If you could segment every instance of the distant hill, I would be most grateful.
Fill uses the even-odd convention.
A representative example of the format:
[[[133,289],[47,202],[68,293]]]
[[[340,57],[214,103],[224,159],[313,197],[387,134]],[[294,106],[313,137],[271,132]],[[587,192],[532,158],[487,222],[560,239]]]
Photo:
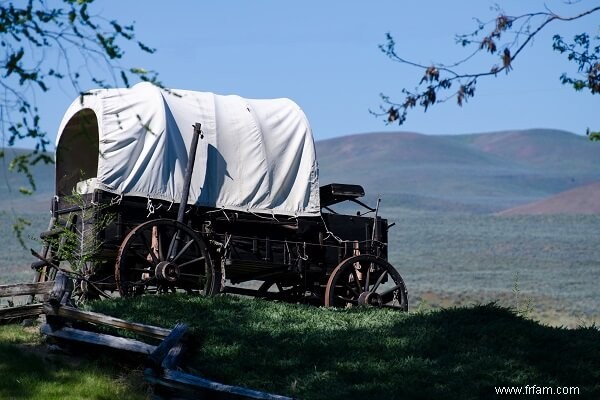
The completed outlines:
[[[316,142],[321,184],[336,181],[361,184],[371,196],[381,194],[388,205],[419,209],[448,211],[495,212],[536,201],[570,189],[600,180],[600,144],[591,142],[587,138],[563,131],[541,129],[478,134],[433,136],[406,132],[360,134]]]
[[[600,181],[595,183],[569,190],[539,201],[516,207],[499,212],[498,215],[520,215],[565,214],[600,214]]]
[[[553,169],[559,168],[576,169],[582,168],[587,169],[593,165],[600,166],[600,151],[597,146],[593,145],[584,137],[560,130],[538,129],[540,130],[508,131],[466,136],[471,147],[489,154],[496,155],[504,159],[522,163],[529,166],[549,167]]]
[[[590,142],[587,138],[563,131],[544,129],[527,130],[458,135],[427,135],[410,132],[370,133],[351,135],[316,142],[321,184],[336,182],[362,184],[371,200],[381,194],[385,206],[424,210],[494,213],[541,200],[565,191],[600,181],[600,143]],[[47,211],[54,188],[54,167],[50,165],[37,165],[33,169],[37,187],[36,193],[26,201],[18,192],[18,187],[28,184],[23,176],[7,170],[9,160],[23,150],[8,149],[5,159],[0,159],[0,209],[33,212]]]
[[[5,154],[4,158],[0,158],[0,211],[13,211],[19,213],[36,213],[42,211],[48,211],[50,207],[50,201],[54,191],[54,165],[49,165],[41,162],[31,167],[31,171],[34,177],[34,182],[36,186],[35,192],[29,196],[22,195],[19,191],[20,187],[31,188],[24,174],[14,171],[9,170],[10,163],[16,156],[31,152],[28,150],[8,148],[4,150]]]

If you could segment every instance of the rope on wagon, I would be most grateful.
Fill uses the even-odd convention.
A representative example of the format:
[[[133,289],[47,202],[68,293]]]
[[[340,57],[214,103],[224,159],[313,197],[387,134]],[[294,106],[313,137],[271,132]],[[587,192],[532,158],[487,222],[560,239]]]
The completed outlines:
[[[227,213],[225,207],[222,207],[217,209],[206,211],[206,214],[209,214],[222,212],[228,222],[231,222],[230,218]]]
[[[249,209],[246,209],[246,212],[259,218],[269,220],[275,220],[276,222],[280,222],[276,217],[274,212],[272,209],[271,212],[272,213],[270,217],[266,217],[253,212]]]
[[[297,250],[297,254],[298,258],[304,261],[307,261],[309,258],[306,252],[306,248],[307,246],[306,242],[302,242],[303,247],[302,245],[304,255],[301,255],[300,252],[298,245],[296,248]]]
[[[123,197],[123,194],[120,194],[122,195],[112,198],[110,202],[110,206],[116,205],[120,205],[122,201]]]
[[[155,213],[155,208],[149,195],[148,194],[147,202],[147,206],[148,214],[146,218],[148,218]]]
[[[327,236],[322,240],[325,240],[331,237],[333,238],[340,243],[348,242],[343,240],[337,236],[332,232],[328,229],[327,225],[322,215],[320,215],[324,227],[327,234]]]
[[[149,212],[146,218],[148,218],[153,214],[154,214],[156,210],[160,209],[162,206],[161,202],[160,204],[159,202],[158,206],[154,206],[151,199],[148,196],[147,208]]]

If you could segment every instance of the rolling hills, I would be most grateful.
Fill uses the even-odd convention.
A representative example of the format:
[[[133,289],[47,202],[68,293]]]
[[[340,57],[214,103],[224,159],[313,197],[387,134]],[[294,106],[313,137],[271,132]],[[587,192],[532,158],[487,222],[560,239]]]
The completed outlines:
[[[455,211],[475,213],[493,213],[537,201],[577,187],[600,181],[600,143],[590,142],[587,138],[563,131],[543,129],[457,135],[428,135],[406,132],[357,134],[316,142],[321,184],[340,182],[362,184],[370,197],[381,195],[386,205],[419,210]],[[0,210],[11,210],[31,212],[48,210],[48,204],[53,192],[54,174],[52,166],[41,164],[32,167],[38,191],[24,203],[17,189],[28,184],[23,176],[7,170],[9,161],[16,154],[22,154],[22,150],[8,149],[5,158],[0,159]]]
[[[359,134],[317,142],[317,154],[320,165],[320,178],[322,183],[336,180],[362,184],[371,196],[381,194],[387,204],[421,210],[455,211],[485,213],[495,212],[536,201],[552,195],[600,180],[600,144],[589,142],[587,138],[562,131],[537,129],[449,136],[433,136],[407,132]]]

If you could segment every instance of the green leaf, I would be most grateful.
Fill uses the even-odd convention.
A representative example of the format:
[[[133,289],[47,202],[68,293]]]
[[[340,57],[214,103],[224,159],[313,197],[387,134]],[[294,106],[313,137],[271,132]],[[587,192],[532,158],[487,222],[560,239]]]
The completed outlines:
[[[32,195],[33,193],[34,192],[30,189],[25,187],[19,187],[19,192],[24,195]]]

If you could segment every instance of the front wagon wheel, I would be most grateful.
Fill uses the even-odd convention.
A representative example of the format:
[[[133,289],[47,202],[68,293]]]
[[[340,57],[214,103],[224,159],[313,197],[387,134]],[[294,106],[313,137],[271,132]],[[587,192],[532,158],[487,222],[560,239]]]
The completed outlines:
[[[327,283],[325,295],[325,306],[340,307],[364,306],[385,307],[393,308],[403,311],[408,311],[408,297],[405,283],[396,269],[384,259],[371,255],[365,254],[351,257],[344,260],[334,269]]]
[[[167,219],[158,219],[140,224],[128,233],[120,246],[115,267],[115,275],[118,289],[121,296],[126,297],[147,293],[156,294],[183,291],[207,296],[218,292],[220,280],[204,241],[197,233],[187,226],[175,220]]]

